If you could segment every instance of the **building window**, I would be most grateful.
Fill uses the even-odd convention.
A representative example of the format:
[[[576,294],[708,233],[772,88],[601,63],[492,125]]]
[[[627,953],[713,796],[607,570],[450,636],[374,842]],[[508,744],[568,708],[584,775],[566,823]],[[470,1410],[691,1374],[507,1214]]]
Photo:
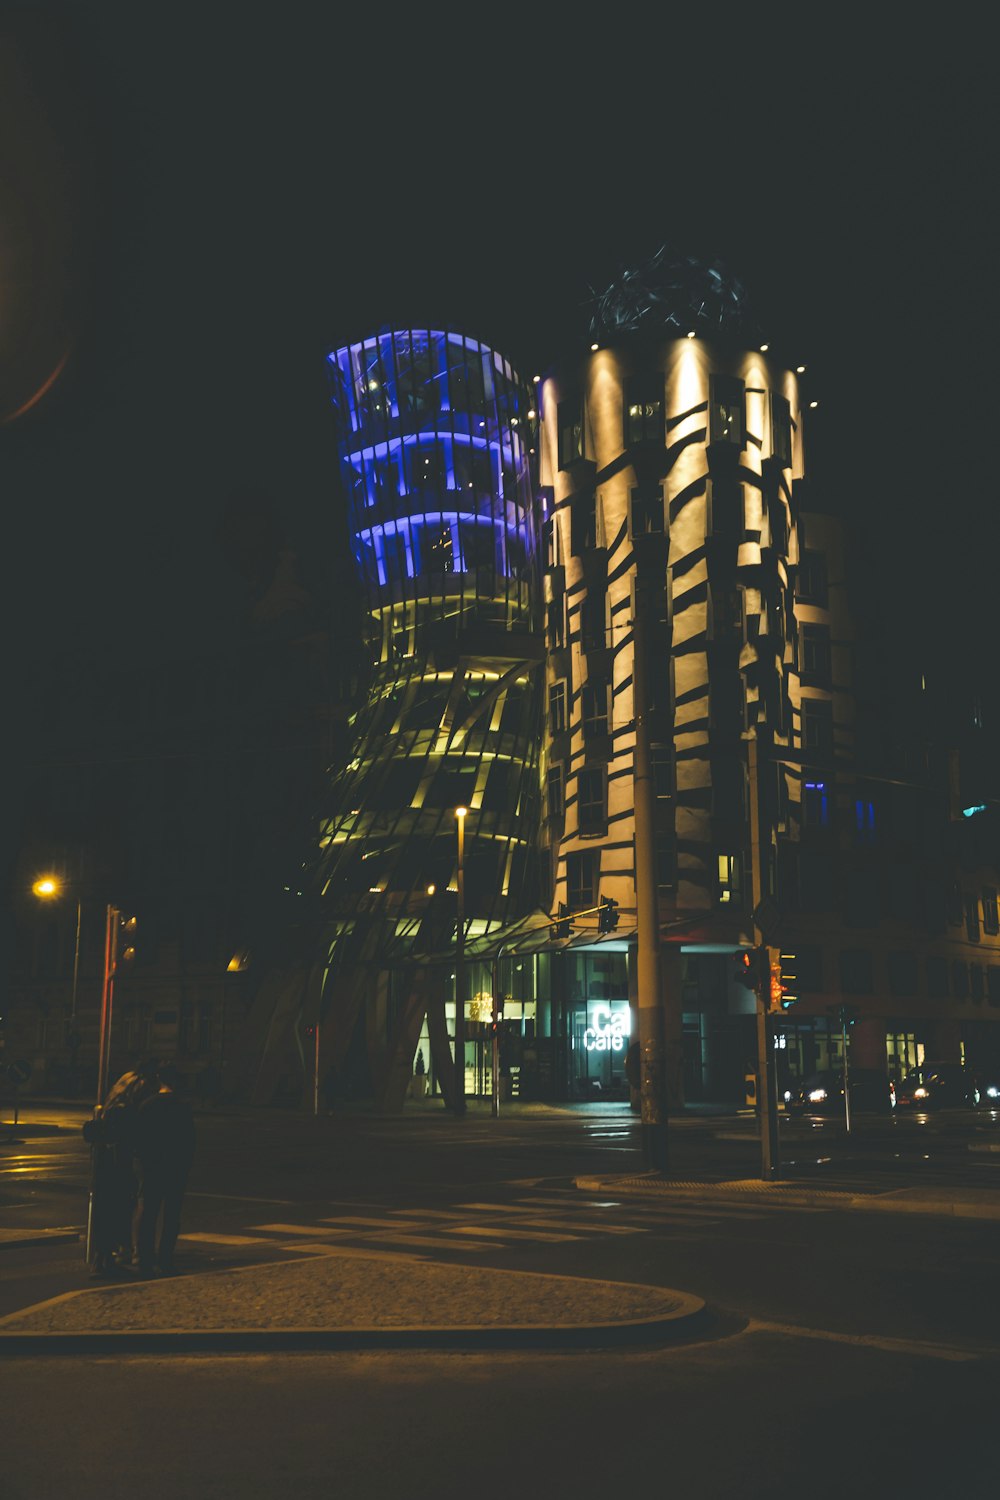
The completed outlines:
[[[608,731],[608,687],[606,683],[598,681],[585,683],[581,691],[581,714],[585,737],[604,736]]]
[[[564,732],[566,727],[566,685],[564,681],[559,681],[549,686],[549,724],[551,734],[555,735]]]
[[[630,493],[631,532],[633,538],[647,535],[662,534],[664,530],[664,503],[661,485],[648,484],[633,488]]]
[[[947,922],[955,926],[961,926],[964,913],[964,906],[961,888],[958,882],[949,882],[947,889]]]
[[[824,781],[805,781],[802,787],[802,825],[811,828],[828,828],[830,824],[830,804],[828,783]]]
[[[606,600],[602,593],[596,593],[589,591],[581,606],[581,647],[586,651],[603,650],[606,645]]]
[[[745,404],[744,383],[740,378],[717,374],[710,377],[709,441],[713,443],[724,442],[742,449],[745,443]]]
[[[742,643],[744,633],[744,590],[736,585],[729,586],[709,585],[709,605],[708,618],[711,635],[712,640],[735,640]]]
[[[823,989],[823,980],[822,949],[817,945],[800,945],[796,947],[794,966],[797,991],[803,994],[812,994],[821,993]]]
[[[833,710],[832,703],[826,700],[806,698],[801,700],[801,734],[802,748],[813,758],[825,760],[833,756]]]
[[[644,442],[664,443],[664,397],[662,376],[649,377],[631,377],[625,380],[624,409],[625,414],[624,437],[626,446]]]
[[[715,478],[708,481],[707,501],[709,514],[706,531],[713,536],[736,540],[742,535],[744,524],[743,493],[742,485],[733,478]]]
[[[733,853],[720,853],[717,857],[717,882],[718,886],[717,897],[719,904],[739,904],[741,897],[741,864],[740,855]]]
[[[596,878],[598,867],[598,855],[593,851],[580,851],[567,855],[567,904],[571,912],[589,909],[595,904]]]
[[[925,970],[928,996],[932,999],[947,999],[949,995],[949,986],[948,963],[945,958],[934,955],[928,955],[925,962]]]
[[[983,931],[990,935],[997,935],[1000,930],[1000,920],[998,920],[997,889],[992,887],[984,887],[982,894],[983,920]]]
[[[581,834],[604,832],[607,826],[606,787],[604,770],[600,768],[586,768],[579,773],[577,779],[578,801],[578,826]]]
[[[873,964],[871,950],[845,949],[840,952],[840,966],[841,988],[845,994],[871,994],[873,987]]]
[[[557,650],[562,648],[564,643],[564,600],[560,598],[546,604],[546,642],[549,650]]]
[[[782,468],[790,468],[792,463],[792,437],[791,414],[788,399],[773,391],[770,398],[771,414],[771,440],[772,454]]]
[[[549,768],[546,780],[547,808],[549,820],[560,821],[564,815],[564,796],[563,769],[561,765],[556,765]]]
[[[968,966],[964,961],[956,960],[951,965],[952,990],[956,1000],[963,1001],[969,998],[969,973]]]
[[[797,600],[826,609],[828,601],[826,557],[822,552],[806,550],[801,554],[796,581],[795,594]]]
[[[977,963],[971,963],[969,967],[971,997],[973,1001],[979,1003],[983,1001],[984,994],[983,967]]]
[[[558,407],[558,465],[561,470],[566,469],[577,460],[583,457],[583,397],[575,397],[559,402]]]
[[[830,635],[828,627],[817,625],[801,625],[800,630],[800,669],[802,680],[814,685],[829,685],[831,673]]]
[[[597,520],[596,493],[591,491],[579,495],[574,498],[571,508],[571,551],[574,556],[580,556],[596,547],[597,541]]]
[[[979,941],[980,935],[979,912],[979,905],[976,895],[965,895],[965,921],[967,936],[970,941]]]
[[[1000,966],[990,964],[987,969],[987,996],[988,1002],[992,1007],[1000,1008]]]
[[[876,830],[875,807],[873,800],[867,797],[862,797],[855,800],[855,833],[856,841],[859,845],[868,846],[874,845],[876,838]]]
[[[918,978],[918,969],[916,956],[911,952],[901,951],[890,951],[887,956],[887,963],[890,992],[895,997],[913,997],[917,994]]]

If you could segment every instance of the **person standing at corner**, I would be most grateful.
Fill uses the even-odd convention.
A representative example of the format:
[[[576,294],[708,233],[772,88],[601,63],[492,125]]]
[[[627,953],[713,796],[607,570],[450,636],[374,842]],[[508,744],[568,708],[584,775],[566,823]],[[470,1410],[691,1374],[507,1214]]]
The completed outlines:
[[[179,1075],[174,1067],[161,1066],[159,1091],[141,1104],[136,1118],[135,1149],[139,1180],[135,1233],[140,1274],[151,1275],[156,1268],[167,1275],[173,1271],[174,1250],[179,1231],[181,1207],[195,1148],[195,1130],[190,1106],[178,1091]]]

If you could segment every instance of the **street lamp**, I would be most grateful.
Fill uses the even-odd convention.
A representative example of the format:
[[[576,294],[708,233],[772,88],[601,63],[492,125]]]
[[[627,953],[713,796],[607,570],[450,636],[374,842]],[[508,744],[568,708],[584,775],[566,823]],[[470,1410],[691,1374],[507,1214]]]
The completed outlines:
[[[457,1118],[465,1114],[465,975],[464,952],[465,920],[464,881],[464,844],[465,822],[468,810],[465,806],[455,808],[457,824],[457,917],[456,940],[455,1005],[455,1111]]]
[[[75,942],[70,1020],[73,1025],[76,1017],[82,913],[82,902],[78,899],[77,904]],[[56,876],[44,875],[37,878],[32,885],[32,891],[35,896],[43,901],[58,899],[63,893],[63,885]]]

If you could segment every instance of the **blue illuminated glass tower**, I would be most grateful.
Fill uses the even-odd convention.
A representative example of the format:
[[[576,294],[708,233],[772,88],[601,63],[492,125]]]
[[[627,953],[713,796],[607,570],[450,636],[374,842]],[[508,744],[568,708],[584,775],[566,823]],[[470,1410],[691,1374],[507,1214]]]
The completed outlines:
[[[334,781],[313,876],[327,922],[323,1009],[346,1048],[363,996],[375,1054],[413,1056],[411,1029],[429,1015],[431,1048],[444,1046],[444,1005],[450,997],[447,954],[455,941],[457,914],[456,806],[467,807],[464,865],[465,937],[494,932],[527,913],[537,902],[538,776],[543,647],[537,628],[540,601],[536,514],[532,475],[536,420],[530,397],[506,358],[458,331],[389,330],[329,354],[342,481],[347,494],[349,528],[363,594],[371,677],[349,763]],[[400,973],[426,959],[419,996]]]

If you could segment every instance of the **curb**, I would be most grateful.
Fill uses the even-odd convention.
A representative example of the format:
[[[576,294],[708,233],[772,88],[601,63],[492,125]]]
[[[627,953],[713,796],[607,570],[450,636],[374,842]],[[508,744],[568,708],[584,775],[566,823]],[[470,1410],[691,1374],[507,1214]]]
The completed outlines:
[[[69,1228],[65,1229],[42,1230],[12,1239],[0,1237],[0,1251],[40,1245],[43,1244],[79,1241],[83,1231],[79,1229]]]
[[[679,1305],[673,1310],[650,1318],[618,1322],[551,1325],[539,1324],[511,1324],[502,1326],[313,1328],[118,1331],[114,1332],[0,1332],[0,1354],[38,1354],[208,1352],[235,1354],[256,1351],[440,1350],[573,1349],[661,1343],[685,1337],[699,1329],[706,1317],[705,1301],[689,1293],[672,1292]]]
[[[572,1178],[573,1185],[582,1191],[615,1193],[620,1195],[658,1199],[668,1198],[713,1200],[719,1198],[736,1199],[756,1194],[767,1195],[771,1203],[798,1207],[811,1206],[881,1212],[893,1212],[973,1219],[1000,1220],[1000,1202],[964,1202],[956,1200],[906,1200],[895,1197],[893,1192],[882,1194],[862,1194],[817,1190],[803,1192],[784,1188],[782,1184],[748,1180],[745,1184],[679,1183],[659,1182],[654,1178],[635,1177],[618,1180],[593,1177]]]

